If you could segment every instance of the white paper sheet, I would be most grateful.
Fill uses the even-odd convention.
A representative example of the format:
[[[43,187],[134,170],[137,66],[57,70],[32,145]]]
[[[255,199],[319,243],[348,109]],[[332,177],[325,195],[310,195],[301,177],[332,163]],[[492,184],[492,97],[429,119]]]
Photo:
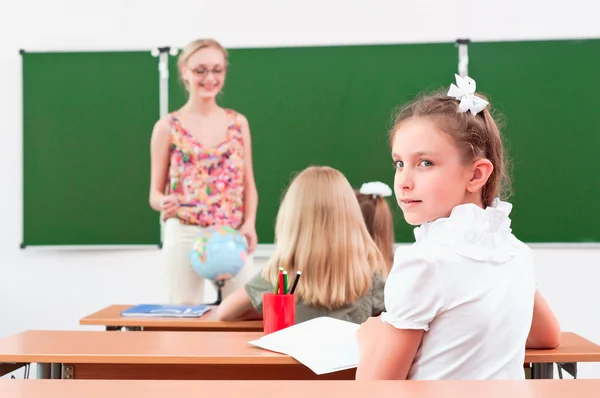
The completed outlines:
[[[320,375],[357,367],[359,355],[356,332],[360,325],[349,322],[343,321],[328,317],[319,317],[287,328],[262,337],[258,340],[248,342],[264,349],[288,355],[292,357],[309,368],[316,374]]]

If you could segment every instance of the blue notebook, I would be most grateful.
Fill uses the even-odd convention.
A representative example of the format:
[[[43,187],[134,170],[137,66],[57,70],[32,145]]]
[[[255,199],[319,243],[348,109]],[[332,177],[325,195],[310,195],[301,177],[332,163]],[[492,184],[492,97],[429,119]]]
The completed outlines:
[[[210,306],[206,305],[187,306],[185,305],[166,305],[144,304],[139,304],[121,312],[121,316],[126,317],[159,317],[192,318],[200,317],[205,313],[210,310]]]

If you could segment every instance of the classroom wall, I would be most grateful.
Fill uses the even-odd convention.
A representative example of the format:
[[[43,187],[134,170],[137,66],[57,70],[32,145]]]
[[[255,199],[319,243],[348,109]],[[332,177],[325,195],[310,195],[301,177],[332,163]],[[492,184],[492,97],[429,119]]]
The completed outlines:
[[[550,6],[543,0],[462,1],[438,0],[403,2],[395,0],[359,2],[306,0],[293,3],[274,0],[236,1],[173,0],[169,11],[157,0],[106,0],[102,2],[86,2],[71,0],[22,0],[3,7],[0,17],[0,180],[0,206],[2,225],[0,232],[0,338],[27,329],[58,329],[79,328],[77,319],[104,306],[117,303],[160,302],[166,299],[157,249],[63,251],[59,250],[19,249],[21,238],[21,101],[19,49],[36,50],[143,49],[164,45],[182,45],[191,38],[213,35],[229,47],[253,46],[357,44],[366,43],[452,41],[459,37],[468,37],[474,40],[501,40],[600,37],[600,26],[595,19],[600,13],[600,3],[587,0],[571,0],[568,7]],[[572,330],[600,344],[600,320],[597,315],[600,247],[561,246],[546,248],[534,247],[538,275],[543,291],[558,315],[564,330]],[[580,377],[600,377],[600,364],[580,364]],[[256,260],[257,269],[265,260],[260,254]],[[555,73],[569,73],[561,69]]]

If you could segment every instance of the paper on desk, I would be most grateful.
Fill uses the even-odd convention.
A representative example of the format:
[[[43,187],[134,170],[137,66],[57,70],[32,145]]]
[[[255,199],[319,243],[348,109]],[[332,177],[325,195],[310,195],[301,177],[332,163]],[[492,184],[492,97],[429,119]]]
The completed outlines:
[[[289,355],[319,375],[357,367],[359,356],[358,344],[356,338],[356,332],[360,325],[328,317],[319,317],[281,330],[262,337],[249,343],[267,350]]]

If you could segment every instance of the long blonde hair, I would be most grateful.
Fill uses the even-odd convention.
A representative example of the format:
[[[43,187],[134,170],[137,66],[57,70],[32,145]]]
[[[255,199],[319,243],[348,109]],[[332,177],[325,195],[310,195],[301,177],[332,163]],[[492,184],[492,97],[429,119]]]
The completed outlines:
[[[333,168],[312,166],[306,169],[296,176],[287,190],[278,212],[275,231],[275,250],[263,269],[263,277],[275,286],[279,267],[283,267],[293,280],[298,270],[303,272],[295,292],[299,300],[307,305],[336,309],[351,304],[370,290],[373,274],[387,275],[386,262],[367,230],[359,205],[351,185],[342,173]]]

